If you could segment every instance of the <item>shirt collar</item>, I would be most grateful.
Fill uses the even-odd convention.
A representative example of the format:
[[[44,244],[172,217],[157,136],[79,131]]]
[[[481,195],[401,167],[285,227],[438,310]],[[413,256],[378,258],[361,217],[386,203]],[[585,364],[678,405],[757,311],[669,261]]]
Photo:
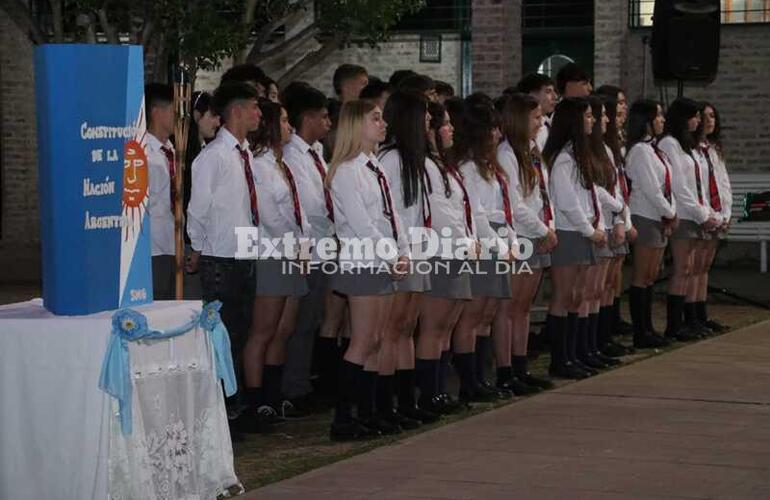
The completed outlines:
[[[161,143],[159,139],[151,133],[149,131],[147,134],[147,145],[156,151],[160,151],[162,147],[167,147],[173,150],[173,145],[169,139],[164,143]]]
[[[225,143],[229,149],[235,149],[239,144],[237,138],[224,126],[219,129],[218,135]],[[245,150],[249,150],[249,143],[247,139],[244,139],[243,143],[240,144],[241,149]]]
[[[297,147],[302,151],[306,153],[313,148],[303,140],[297,133],[291,135],[290,142]]]

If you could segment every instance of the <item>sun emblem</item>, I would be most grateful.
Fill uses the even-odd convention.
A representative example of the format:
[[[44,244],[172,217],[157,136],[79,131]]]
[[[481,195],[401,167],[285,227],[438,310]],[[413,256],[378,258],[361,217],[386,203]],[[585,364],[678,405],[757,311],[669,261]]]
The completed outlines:
[[[141,233],[141,221],[147,207],[147,198],[149,183],[147,156],[141,144],[135,140],[130,140],[125,144],[124,153],[123,187],[122,202],[123,215],[127,221],[126,227],[133,233],[137,222],[139,222],[138,229]],[[126,231],[125,238],[129,237],[129,231]]]

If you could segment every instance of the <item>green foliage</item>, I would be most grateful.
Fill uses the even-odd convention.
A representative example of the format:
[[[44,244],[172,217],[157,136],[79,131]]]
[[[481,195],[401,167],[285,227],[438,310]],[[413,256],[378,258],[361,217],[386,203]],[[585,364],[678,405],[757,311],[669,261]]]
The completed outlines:
[[[414,13],[424,7],[426,0],[319,0],[315,3],[319,9],[317,20],[319,27],[323,33],[343,33],[347,35],[347,41],[354,39],[363,41],[374,45],[387,39],[389,29],[393,26],[406,14]]]

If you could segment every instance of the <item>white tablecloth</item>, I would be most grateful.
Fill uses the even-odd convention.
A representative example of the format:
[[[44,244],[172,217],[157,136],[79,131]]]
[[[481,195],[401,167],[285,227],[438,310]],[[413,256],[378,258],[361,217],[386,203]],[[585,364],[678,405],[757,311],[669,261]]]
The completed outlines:
[[[53,316],[37,300],[0,307],[0,499],[29,500],[142,499],[210,499],[237,482],[221,387],[215,376],[207,334],[199,328],[179,337],[150,344],[130,344],[133,391],[133,433],[127,436],[121,435],[116,401],[98,389],[99,374],[111,329],[111,312],[75,317]],[[198,301],[167,301],[134,308],[146,316],[150,329],[163,330],[181,326],[202,309]]]

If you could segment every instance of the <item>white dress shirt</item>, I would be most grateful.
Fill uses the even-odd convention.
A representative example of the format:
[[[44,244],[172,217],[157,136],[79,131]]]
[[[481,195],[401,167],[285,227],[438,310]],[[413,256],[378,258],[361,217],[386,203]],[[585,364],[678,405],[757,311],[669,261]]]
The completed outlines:
[[[174,151],[173,145],[168,139],[163,145],[153,134],[147,133],[147,156],[149,167],[149,200],[148,209],[150,216],[152,248],[152,256],[167,255],[175,255],[175,236],[174,231],[175,223],[174,214],[171,207],[171,183],[168,160],[161,147],[167,147]]]
[[[299,202],[301,226],[297,225],[295,215],[293,198],[289,182],[285,176],[272,150],[268,149],[254,158],[252,167],[257,194],[260,218],[259,231],[259,237],[273,239],[282,238],[287,234],[291,234],[298,240],[293,248],[285,248],[281,242],[272,253],[271,258],[297,258],[299,250],[299,239],[309,238],[310,226]],[[294,170],[287,165],[293,175]]]
[[[368,243],[364,246],[376,247],[377,242],[384,239],[396,244],[398,249],[398,255],[384,260],[380,255],[373,256],[373,260],[366,255],[340,254],[340,262],[347,261],[359,266],[368,265],[378,266],[384,262],[392,265],[402,256],[409,256],[408,235],[405,231],[393,201],[393,213],[398,233],[396,242],[393,238],[391,222],[384,214],[386,207],[377,176],[366,165],[370,161],[384,173],[384,169],[375,156],[362,153],[353,159],[342,163],[337,168],[331,184],[331,193],[334,205],[336,233],[341,242],[341,248],[344,253],[346,239],[364,241]]]
[[[676,215],[676,201],[673,195],[673,189],[670,203],[664,196],[666,169],[669,169],[670,177],[674,175],[672,168],[666,154],[662,151],[660,158],[656,152],[651,142],[642,141],[635,144],[627,153],[625,165],[627,176],[631,183],[631,191],[629,204],[631,213],[649,219],[658,221],[662,218],[673,219]],[[662,161],[661,156],[666,162]]]
[[[708,162],[702,150],[701,151],[702,144],[693,150],[693,156],[700,168],[700,175],[701,181],[700,185],[703,204],[707,207],[710,217],[712,217],[721,223],[722,221],[722,215],[714,210],[711,206],[710,200],[709,183],[708,185],[709,177],[709,171]]]
[[[299,190],[301,203],[311,226],[310,236],[315,239],[330,237],[334,235],[334,224],[329,218],[324,191],[323,181],[310,151],[316,151],[314,147],[307,144],[298,134],[292,134],[290,141],[283,148],[284,160],[291,166]],[[324,171],[328,173],[328,169],[322,155],[316,152]]]
[[[492,227],[489,223],[506,224],[503,199],[501,186],[495,177],[487,181],[480,173],[477,164],[473,161],[469,160],[461,163],[459,169],[463,176],[465,185],[471,204],[476,232],[481,241],[484,248],[499,253],[503,250],[510,249],[515,241],[514,229],[510,226],[507,236],[504,240]]]
[[[524,196],[524,191],[520,176],[520,170],[518,161],[512,147],[508,141],[504,139],[497,148],[497,160],[509,178],[509,196],[510,194],[514,229],[518,235],[531,239],[545,238],[549,228],[543,221],[543,201],[539,184],[539,180],[535,174],[537,182],[535,186],[528,195]],[[548,175],[547,168],[542,168],[546,190],[548,190]],[[553,227],[553,218],[550,223]]]
[[[710,214],[710,209],[705,203],[701,204],[698,198],[698,191],[695,174],[695,168],[702,169],[695,156],[685,152],[678,141],[671,136],[666,136],[659,143],[659,148],[664,151],[671,164],[672,170],[672,188],[676,202],[676,209],[679,219],[693,221],[700,225],[708,219]]]
[[[468,258],[468,251],[474,248],[476,240],[476,224],[473,222],[470,232],[467,228],[463,192],[462,187],[452,175],[446,174],[450,190],[449,196],[446,195],[444,180],[440,170],[434,161],[426,159],[426,168],[432,187],[432,191],[429,196],[432,214],[432,229],[436,231],[439,238],[443,237],[443,233],[448,233],[447,238],[451,238],[453,244],[449,246],[440,245],[436,256],[445,259],[453,259],[458,255],[462,255],[463,260]]]
[[[538,131],[535,141],[540,151],[543,151],[549,135],[552,117],[543,115],[542,121],[542,125]]]
[[[733,201],[731,185],[724,158],[720,156],[714,146],[708,144],[708,153],[713,165],[719,193],[720,201],[722,208],[720,215],[722,221],[728,222],[732,215],[732,203]]]
[[[623,204],[622,214],[614,222],[614,224],[623,223],[625,231],[629,231],[633,226],[631,218],[630,202],[630,198],[628,202],[624,199],[622,187],[620,181],[620,168],[615,164],[615,160],[608,146],[607,149],[610,160],[615,168],[616,176],[616,180],[614,188],[614,194],[616,199]],[[623,158],[625,155],[625,148],[621,147],[621,154]],[[628,175],[626,173],[626,178],[628,187],[630,190],[630,182],[628,179]]]
[[[424,218],[423,195],[418,183],[418,189],[420,189],[411,205],[406,207],[403,189],[403,181],[401,173],[402,166],[399,152],[394,149],[390,149],[380,154],[379,160],[388,179],[391,191],[393,202],[401,220],[405,231],[409,234],[409,230],[413,228],[424,227]]]
[[[621,224],[626,225],[623,216],[623,212],[625,208],[625,204],[621,193],[619,197],[618,182],[609,190],[597,185],[597,192],[602,209],[602,223],[607,228],[611,228],[617,224]],[[612,153],[608,146],[605,145],[605,150],[611,165],[617,176],[617,171]]]
[[[191,196],[187,212],[187,228],[193,250],[198,251],[203,255],[227,258],[234,258],[237,248],[236,227],[253,227],[249,192],[244,169],[244,162],[238,149],[238,140],[223,126],[219,131],[216,138],[203,149],[193,162]],[[249,156],[251,165],[254,161],[249,148],[248,141],[244,139],[240,146]]]
[[[579,232],[586,237],[590,237],[594,232],[593,221],[595,217],[593,201],[592,189],[587,189],[580,183],[577,164],[572,152],[572,145],[568,143],[557,156],[551,169],[550,184],[555,221],[555,226],[558,230]],[[604,230],[600,224],[596,229]]]

